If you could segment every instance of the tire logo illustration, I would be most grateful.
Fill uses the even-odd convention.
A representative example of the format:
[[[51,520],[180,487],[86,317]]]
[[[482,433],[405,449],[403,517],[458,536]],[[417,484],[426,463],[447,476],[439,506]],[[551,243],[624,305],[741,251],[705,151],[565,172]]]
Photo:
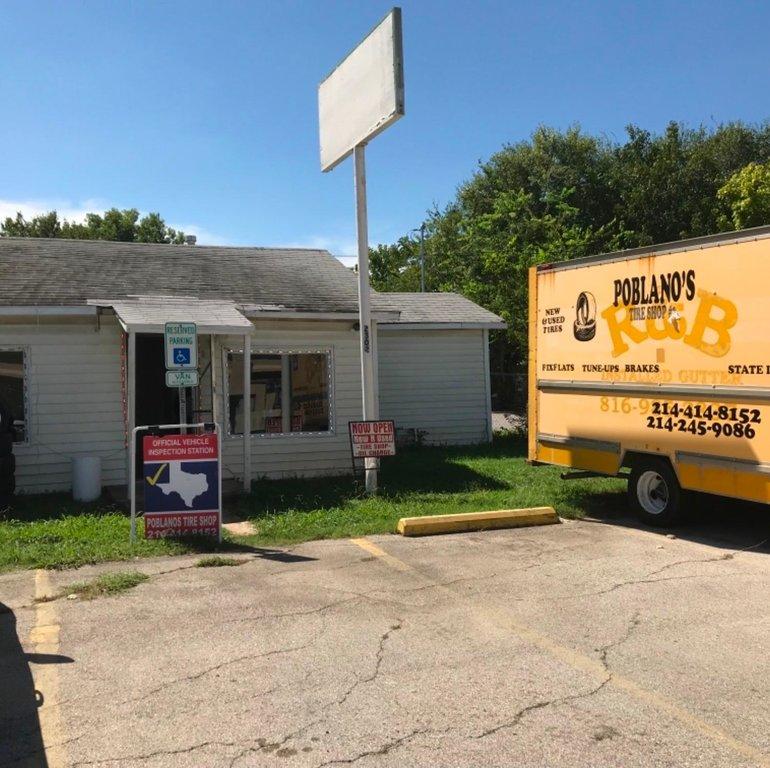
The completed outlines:
[[[578,297],[576,305],[576,318],[573,329],[574,337],[579,341],[588,341],[594,338],[596,330],[596,304],[595,299],[591,293],[587,292],[581,292]]]

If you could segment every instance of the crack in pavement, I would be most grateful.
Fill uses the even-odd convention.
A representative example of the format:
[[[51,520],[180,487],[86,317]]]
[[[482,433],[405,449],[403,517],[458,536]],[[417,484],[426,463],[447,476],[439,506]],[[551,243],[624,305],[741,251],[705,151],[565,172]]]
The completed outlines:
[[[187,747],[168,750],[159,750],[149,753],[87,761],[79,761],[71,764],[71,768],[77,768],[77,766],[100,765],[116,762],[117,763],[129,761],[143,761],[152,759],[156,757],[187,754],[209,747],[229,748],[242,746],[242,742],[205,741]]]
[[[301,733],[307,730],[313,726],[323,721],[323,718],[318,718],[301,726],[283,737],[280,741],[274,742],[269,742],[263,738],[255,740],[256,746],[251,746],[247,747],[233,757],[229,764],[229,768],[234,768],[235,764],[250,754],[255,754],[261,752],[277,752],[281,747]]]
[[[557,698],[540,701],[528,705],[518,710],[510,720],[488,729],[471,738],[481,739],[508,728],[515,727],[529,713],[543,708],[567,703],[591,697],[598,693],[612,681],[613,674],[609,667],[607,656],[610,651],[617,648],[627,641],[640,624],[641,620],[637,612],[631,619],[625,633],[619,638],[597,649],[600,661],[607,674],[606,678],[598,685],[588,691]]]
[[[653,584],[676,580],[681,580],[697,578],[719,578],[736,577],[742,575],[735,573],[727,573],[723,574],[687,574],[679,576],[674,576],[657,579],[651,579],[647,577],[639,579],[632,579],[615,584],[605,589],[594,592],[583,593],[565,596],[554,599],[561,600],[567,600],[592,596],[596,596],[608,594],[624,587],[646,584]]]
[[[220,663],[191,674],[169,680],[137,696],[117,702],[118,706],[143,700],[163,691],[174,685],[198,679],[225,667],[245,661],[253,660],[305,650],[317,642],[325,630],[325,624],[318,632],[316,636],[304,644],[287,648],[280,648],[254,654],[247,654],[231,659],[226,660]],[[71,698],[56,702],[50,706],[60,707],[73,703],[82,704],[99,696],[88,696]],[[321,609],[314,610],[320,613]]]
[[[620,638],[597,649],[599,653],[599,658],[606,671],[611,675],[613,674],[609,668],[609,664],[607,656],[610,651],[616,649],[629,640],[634,631],[639,627],[641,623],[640,615],[637,611],[632,617],[624,634]]]
[[[221,625],[237,623],[242,623],[298,616],[306,616],[321,613],[341,605],[358,600],[368,595],[357,593],[353,593],[354,596],[339,600],[314,608],[280,613],[266,614],[262,614],[255,616],[248,616],[231,619],[220,622]]]
[[[378,677],[384,656],[385,646],[392,633],[400,630],[403,624],[403,620],[398,618],[380,638],[378,649],[376,655],[374,668],[371,674],[364,678],[357,677],[355,682],[339,697],[334,701],[324,707],[322,711],[325,711],[333,706],[344,704],[347,700],[358,687],[372,682]]]
[[[117,702],[119,705],[141,701],[167,689],[171,686],[197,680],[211,673],[229,666],[246,661],[259,659],[296,652],[306,649],[318,641],[317,637],[301,645],[284,648],[274,649],[270,651],[253,654],[247,654],[224,661],[195,673],[168,681],[136,697]]]
[[[517,711],[511,719],[494,727],[487,729],[476,735],[469,737],[475,740],[483,739],[502,730],[514,727],[530,712],[550,706],[554,706],[582,699],[591,697],[600,692],[612,679],[612,674],[608,672],[607,677],[598,685],[587,691],[562,697],[540,701],[526,706]]]
[[[689,564],[703,564],[733,559],[738,555],[758,548],[770,541],[770,537],[749,546],[723,553],[717,556],[705,558],[681,560],[665,565],[659,569],[648,574],[648,577],[658,574],[670,568],[676,567],[680,565]]]
[[[319,764],[316,768],[327,768],[334,765],[349,765],[367,757],[376,757],[385,755],[396,749],[400,748],[416,737],[422,735],[429,733],[442,734],[446,733],[452,729],[448,728],[438,730],[430,728],[418,728],[398,738],[389,741],[377,748],[361,752],[350,758],[341,758],[328,761]]]

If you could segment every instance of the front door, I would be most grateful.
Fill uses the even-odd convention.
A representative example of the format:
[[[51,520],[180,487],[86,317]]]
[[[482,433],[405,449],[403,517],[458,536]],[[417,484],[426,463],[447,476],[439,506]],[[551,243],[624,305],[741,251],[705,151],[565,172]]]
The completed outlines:
[[[135,410],[135,426],[141,426],[179,423],[179,389],[166,386],[166,376],[164,341],[163,334],[148,334],[136,335]],[[199,336],[199,387],[185,389],[187,423],[209,422],[213,420],[212,404],[213,396],[212,370],[210,356],[210,336]],[[138,477],[141,470],[141,452],[143,432],[139,431],[137,439],[136,452]],[[160,432],[177,432],[177,428]]]

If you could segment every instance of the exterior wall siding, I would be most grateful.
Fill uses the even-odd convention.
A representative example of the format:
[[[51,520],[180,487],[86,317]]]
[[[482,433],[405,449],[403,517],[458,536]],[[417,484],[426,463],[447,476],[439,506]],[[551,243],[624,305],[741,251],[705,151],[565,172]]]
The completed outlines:
[[[28,440],[13,447],[17,458],[17,485],[20,492],[31,493],[71,489],[72,458],[92,455],[101,456],[103,485],[125,484],[127,464],[124,415],[120,327],[114,319],[102,318],[99,330],[92,324],[0,325],[0,347],[24,348],[26,355]],[[378,336],[380,415],[394,419],[399,427],[425,429],[428,443],[462,444],[488,440],[488,412],[484,369],[483,331],[399,331],[380,328]],[[350,473],[351,469],[348,422],[362,417],[358,336],[348,323],[316,322],[302,326],[263,327],[256,323],[252,336],[252,352],[331,350],[333,430],[327,434],[255,435],[251,436],[252,476],[276,478]],[[227,434],[226,398],[227,388],[226,349],[242,350],[242,337],[215,337],[213,371],[215,419],[223,426],[223,478],[242,476],[243,436]],[[209,374],[202,379],[201,406],[207,408]],[[203,364],[208,362],[208,342],[200,350]]]
[[[78,456],[101,456],[103,485],[125,484],[126,460],[125,429],[121,375],[121,330],[114,320],[103,317],[98,331],[94,324],[50,325],[0,325],[0,347],[22,347],[26,355],[26,404],[28,437],[26,443],[15,443],[17,489],[24,494],[71,489],[72,459]]]
[[[414,428],[425,431],[424,442],[432,444],[469,444],[489,441],[490,435],[484,345],[484,330],[437,330],[417,331],[381,326],[378,333],[380,416],[395,421],[397,428]]]

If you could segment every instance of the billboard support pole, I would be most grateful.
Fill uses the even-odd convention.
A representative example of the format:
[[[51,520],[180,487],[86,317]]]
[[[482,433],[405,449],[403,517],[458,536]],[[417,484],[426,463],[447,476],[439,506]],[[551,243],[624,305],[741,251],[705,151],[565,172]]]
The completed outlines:
[[[243,489],[246,494],[251,493],[251,474],[252,470],[251,463],[251,384],[251,325],[244,335],[243,366]]]
[[[354,173],[356,204],[358,255],[359,313],[363,420],[368,421],[378,419],[377,405],[375,397],[373,347],[371,320],[369,274],[369,254],[365,163],[365,144],[359,144],[354,147]],[[365,460],[365,487],[368,494],[377,494],[377,460],[369,458]]]

